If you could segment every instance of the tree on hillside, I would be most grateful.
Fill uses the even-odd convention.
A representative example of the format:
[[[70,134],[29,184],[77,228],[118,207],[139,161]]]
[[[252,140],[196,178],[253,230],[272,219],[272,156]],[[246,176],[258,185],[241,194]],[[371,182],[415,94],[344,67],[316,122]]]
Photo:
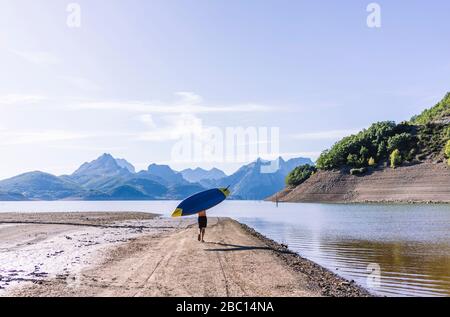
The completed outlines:
[[[395,168],[401,164],[402,160],[400,152],[398,149],[396,149],[391,153],[390,158],[391,168]]]
[[[445,151],[445,155],[448,160],[448,162],[447,160],[449,167],[450,165],[450,140],[448,140],[445,146],[444,153]]]
[[[291,187],[293,187],[297,186],[301,184],[309,178],[312,174],[316,172],[316,168],[313,166],[307,164],[305,165],[299,166],[294,169],[294,170],[290,172],[286,178],[286,184]]]
[[[413,140],[413,136],[409,133],[403,132],[404,133],[397,134],[393,136],[388,139],[387,148],[388,151],[390,152],[396,149],[397,149],[401,152],[405,152],[411,148],[411,144]]]
[[[378,161],[385,158],[387,154],[387,145],[388,139],[398,133],[399,127],[395,122],[389,121],[375,123],[367,129],[365,129],[357,134],[344,138],[338,142],[329,150],[322,153],[316,163],[318,168],[328,170],[347,166],[358,167],[367,166],[369,158],[372,157]]]
[[[359,167],[360,165],[360,161],[358,155],[354,154],[349,154],[347,157],[347,165],[354,167]]]

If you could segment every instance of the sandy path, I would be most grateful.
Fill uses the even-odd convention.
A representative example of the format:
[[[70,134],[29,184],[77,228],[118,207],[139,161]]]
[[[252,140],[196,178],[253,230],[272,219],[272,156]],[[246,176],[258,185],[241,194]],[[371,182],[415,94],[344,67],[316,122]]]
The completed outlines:
[[[65,213],[43,214],[14,214],[0,214],[0,296],[9,295],[10,291],[25,284],[30,285],[43,283],[44,281],[56,279],[71,284],[77,283],[79,274],[87,268],[103,263],[105,256],[110,250],[144,235],[147,236],[164,234],[168,232],[185,228],[190,222],[173,221],[169,219],[156,217],[152,214],[134,213]]]
[[[196,240],[196,227],[194,223],[187,228],[157,235],[145,235],[112,249],[102,263],[79,273],[76,277],[64,279],[49,279],[42,284],[17,289],[10,295],[33,296],[320,296],[320,291],[309,289],[306,275],[290,268],[275,254],[276,251],[270,248],[261,240],[247,233],[237,222],[227,219],[211,219],[206,238],[207,243],[201,243]]]

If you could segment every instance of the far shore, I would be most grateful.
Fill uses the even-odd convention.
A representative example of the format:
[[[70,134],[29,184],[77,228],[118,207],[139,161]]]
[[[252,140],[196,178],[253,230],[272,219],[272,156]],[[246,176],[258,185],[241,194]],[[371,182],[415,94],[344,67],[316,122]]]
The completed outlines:
[[[347,281],[315,263],[301,257],[279,244],[265,237],[251,228],[228,218],[210,218],[205,243],[197,241],[196,218],[170,219],[147,213],[118,213],[84,212],[80,213],[0,213],[0,296],[78,296],[233,296],[237,297],[276,296],[371,296],[371,294],[351,281]]]
[[[287,188],[267,198],[269,201],[290,202],[333,203],[409,204],[450,204],[450,167],[445,163],[436,164],[427,162],[420,164],[401,166],[394,169],[381,167],[371,168],[363,175],[352,175],[346,170],[319,171],[301,184],[294,188]]]

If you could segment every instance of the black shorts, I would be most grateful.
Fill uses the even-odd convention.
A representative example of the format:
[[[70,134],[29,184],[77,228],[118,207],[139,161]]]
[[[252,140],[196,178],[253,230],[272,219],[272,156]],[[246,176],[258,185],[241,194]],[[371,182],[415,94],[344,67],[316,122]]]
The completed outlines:
[[[208,227],[207,226],[207,217],[205,216],[200,216],[199,218],[198,216],[198,221],[199,227],[200,229]]]

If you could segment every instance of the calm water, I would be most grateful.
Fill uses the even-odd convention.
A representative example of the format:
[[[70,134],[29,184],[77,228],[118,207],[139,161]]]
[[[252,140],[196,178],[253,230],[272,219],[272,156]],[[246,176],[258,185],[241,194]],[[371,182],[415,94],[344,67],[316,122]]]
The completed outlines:
[[[249,225],[265,235],[279,242],[288,244],[291,249],[342,276],[352,280],[380,295],[395,296],[450,296],[450,205],[344,205],[322,204],[280,204],[278,208],[271,202],[228,201],[210,211],[208,215],[229,216]],[[162,201],[140,202],[0,202],[0,212],[15,211],[30,212],[87,211],[137,211],[152,212],[169,215],[178,203],[174,201]]]

